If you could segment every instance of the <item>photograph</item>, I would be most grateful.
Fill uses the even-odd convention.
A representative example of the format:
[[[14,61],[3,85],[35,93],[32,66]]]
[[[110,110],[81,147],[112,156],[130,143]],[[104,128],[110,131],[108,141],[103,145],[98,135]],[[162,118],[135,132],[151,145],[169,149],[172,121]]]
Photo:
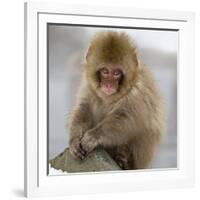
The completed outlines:
[[[173,189],[183,187],[191,187],[194,183],[194,107],[194,23],[195,15],[191,12],[183,12],[168,10],[141,9],[135,8],[82,6],[54,3],[41,3],[25,3],[25,49],[24,53],[25,73],[25,96],[24,173],[24,186],[25,196],[29,197],[77,195],[113,192],[129,192],[141,190]]]
[[[106,172],[129,170],[165,170],[178,168],[177,133],[177,62],[179,42],[179,32],[175,29],[158,29],[130,27],[79,25],[55,23],[47,23],[47,143],[48,147],[47,154],[47,171],[49,176],[73,173]]]

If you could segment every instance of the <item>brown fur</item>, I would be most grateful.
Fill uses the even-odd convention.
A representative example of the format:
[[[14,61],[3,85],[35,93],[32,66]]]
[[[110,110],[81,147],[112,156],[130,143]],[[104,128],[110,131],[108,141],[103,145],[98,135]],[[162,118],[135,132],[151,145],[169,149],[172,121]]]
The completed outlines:
[[[103,146],[118,164],[124,169],[138,169],[147,168],[153,157],[155,151],[165,130],[165,123],[162,102],[159,91],[150,71],[147,67],[141,64],[138,59],[136,47],[134,43],[125,33],[111,32],[101,32],[95,36],[90,45],[86,59],[85,70],[76,105],[72,114],[70,124],[70,150],[73,155],[82,159],[91,151],[98,146]],[[104,63],[121,64],[123,67],[124,78],[120,88],[119,92],[111,96],[107,96],[100,91],[99,80],[97,75],[98,71]]]

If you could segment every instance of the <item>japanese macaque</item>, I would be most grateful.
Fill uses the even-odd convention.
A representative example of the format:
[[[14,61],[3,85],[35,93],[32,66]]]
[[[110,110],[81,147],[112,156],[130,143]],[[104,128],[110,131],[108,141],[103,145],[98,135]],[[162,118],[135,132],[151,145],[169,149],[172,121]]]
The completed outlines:
[[[163,110],[162,99],[156,84],[148,67],[139,62],[136,46],[126,33],[109,31],[97,33],[91,43],[85,59],[83,78],[78,95],[76,104],[71,116],[70,123],[70,140],[69,144],[71,154],[76,158],[83,159],[92,151],[99,146],[105,149],[122,169],[142,169],[147,168],[152,160],[160,141],[161,137],[165,131],[165,119]]]

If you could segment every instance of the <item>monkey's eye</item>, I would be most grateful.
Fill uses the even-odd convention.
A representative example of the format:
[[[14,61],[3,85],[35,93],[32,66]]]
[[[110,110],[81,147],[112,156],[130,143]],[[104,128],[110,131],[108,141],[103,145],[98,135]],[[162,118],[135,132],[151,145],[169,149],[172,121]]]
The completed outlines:
[[[118,76],[121,75],[121,71],[119,70],[115,70],[113,74],[114,76]]]
[[[109,73],[109,71],[105,68],[104,67],[101,71],[102,74],[104,75],[108,75]]]

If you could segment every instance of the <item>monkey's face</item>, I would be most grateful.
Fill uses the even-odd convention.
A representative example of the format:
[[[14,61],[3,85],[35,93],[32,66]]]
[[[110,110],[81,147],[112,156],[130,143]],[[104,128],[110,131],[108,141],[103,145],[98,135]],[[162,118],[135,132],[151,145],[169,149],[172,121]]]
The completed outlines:
[[[136,49],[134,44],[125,33],[120,33],[110,31],[112,32],[104,32],[97,34],[91,42],[88,50],[86,56],[85,70],[86,74],[86,79],[91,87],[94,93],[96,93],[101,99],[109,101],[114,101],[118,99],[130,90],[136,78],[139,67],[139,63],[137,58]]]
[[[116,93],[117,93],[120,88],[120,84],[122,80],[123,76],[123,74],[120,66],[115,65],[111,64],[108,64],[104,66],[99,70],[99,75],[98,73],[99,79],[99,83],[100,89],[104,94],[110,96],[108,95],[112,95]]]

